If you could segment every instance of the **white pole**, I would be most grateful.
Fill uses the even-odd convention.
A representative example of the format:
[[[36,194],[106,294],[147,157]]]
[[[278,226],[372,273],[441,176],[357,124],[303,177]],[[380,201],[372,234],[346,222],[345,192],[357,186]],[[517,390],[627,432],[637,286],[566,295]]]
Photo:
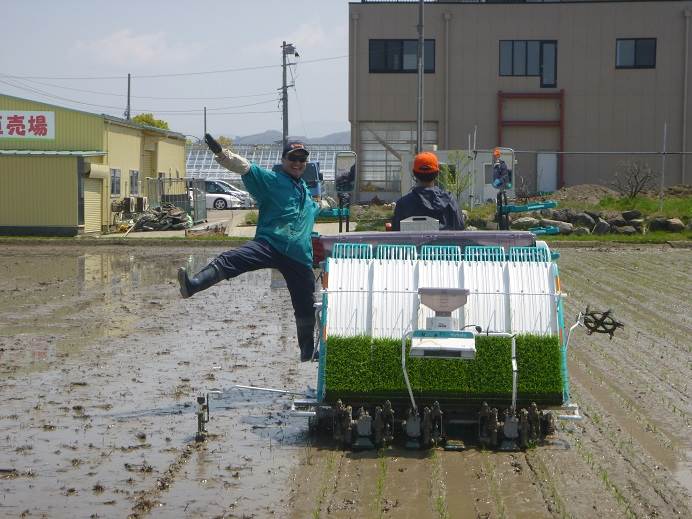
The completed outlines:
[[[682,166],[681,171],[681,184],[685,185],[686,169],[686,156],[685,152],[687,151],[687,118],[688,96],[689,53],[689,20],[692,15],[692,10],[686,9],[684,12],[685,21],[684,58],[683,87],[683,105],[682,114],[683,118],[682,133],[682,151],[683,153],[681,157]]]
[[[662,157],[661,176],[659,198],[659,211],[662,211],[663,207],[663,199],[664,185],[665,171],[667,136],[667,121],[664,122],[663,139],[663,150]]]
[[[424,120],[423,104],[424,50],[423,16],[424,0],[419,0],[418,13],[418,26],[417,69],[418,76],[417,95],[417,136],[415,153],[419,153],[423,151],[423,118]]]

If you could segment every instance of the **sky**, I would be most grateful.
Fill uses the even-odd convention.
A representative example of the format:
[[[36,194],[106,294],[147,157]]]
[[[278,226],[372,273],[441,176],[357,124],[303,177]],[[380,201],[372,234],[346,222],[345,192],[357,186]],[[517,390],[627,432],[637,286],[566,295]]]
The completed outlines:
[[[298,64],[290,68],[289,83],[294,82],[296,87],[289,90],[289,134],[316,137],[349,129],[347,109],[348,93],[348,0],[223,0],[211,1],[149,0],[2,0],[3,44],[0,54],[0,93],[82,110],[122,117],[126,109],[127,73],[131,74],[131,114],[149,113],[168,122],[171,130],[201,138],[204,129],[203,110],[207,106],[207,130],[217,135],[242,136],[269,130],[281,130],[282,41],[293,43],[300,57],[288,56]]]

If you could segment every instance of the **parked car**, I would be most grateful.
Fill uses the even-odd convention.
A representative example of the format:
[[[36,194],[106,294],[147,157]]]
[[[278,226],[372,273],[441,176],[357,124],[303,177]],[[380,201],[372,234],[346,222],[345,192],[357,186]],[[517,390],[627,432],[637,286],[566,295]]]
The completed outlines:
[[[219,210],[239,208],[244,207],[244,202],[242,196],[231,190],[221,183],[214,181],[205,181],[206,195],[206,205],[207,209],[215,209]]]
[[[206,182],[212,182],[223,185],[230,190],[230,191],[239,195],[243,203],[243,208],[250,208],[255,206],[255,202],[251,195],[247,192],[235,186],[224,180],[214,179]]]

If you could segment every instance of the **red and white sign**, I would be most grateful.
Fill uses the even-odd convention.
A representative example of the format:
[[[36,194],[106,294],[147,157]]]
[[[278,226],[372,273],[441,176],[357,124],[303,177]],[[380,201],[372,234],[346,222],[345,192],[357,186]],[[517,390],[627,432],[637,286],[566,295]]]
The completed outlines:
[[[55,113],[47,111],[0,111],[0,139],[55,139]]]

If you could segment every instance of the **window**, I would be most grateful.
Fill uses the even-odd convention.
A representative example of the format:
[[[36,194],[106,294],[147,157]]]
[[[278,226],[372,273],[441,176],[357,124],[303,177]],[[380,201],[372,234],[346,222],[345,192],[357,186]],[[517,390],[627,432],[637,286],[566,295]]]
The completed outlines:
[[[557,64],[557,42],[549,40],[545,41],[537,40],[500,40],[499,76],[541,77],[540,87],[555,87],[557,78],[556,72]]]
[[[656,50],[657,40],[654,38],[639,38],[635,39],[616,39],[616,68],[628,69],[635,68],[655,68],[656,62]]]
[[[121,193],[121,173],[120,169],[110,169],[111,191],[111,196],[119,196]]]
[[[130,194],[135,195],[139,195],[139,171],[135,170],[130,170]]]
[[[414,39],[410,40],[403,40],[399,39],[393,40],[374,39],[369,41],[369,73],[417,73],[417,51],[418,41]],[[424,72],[429,73],[435,73],[435,39],[426,39],[424,43],[423,52]]]

